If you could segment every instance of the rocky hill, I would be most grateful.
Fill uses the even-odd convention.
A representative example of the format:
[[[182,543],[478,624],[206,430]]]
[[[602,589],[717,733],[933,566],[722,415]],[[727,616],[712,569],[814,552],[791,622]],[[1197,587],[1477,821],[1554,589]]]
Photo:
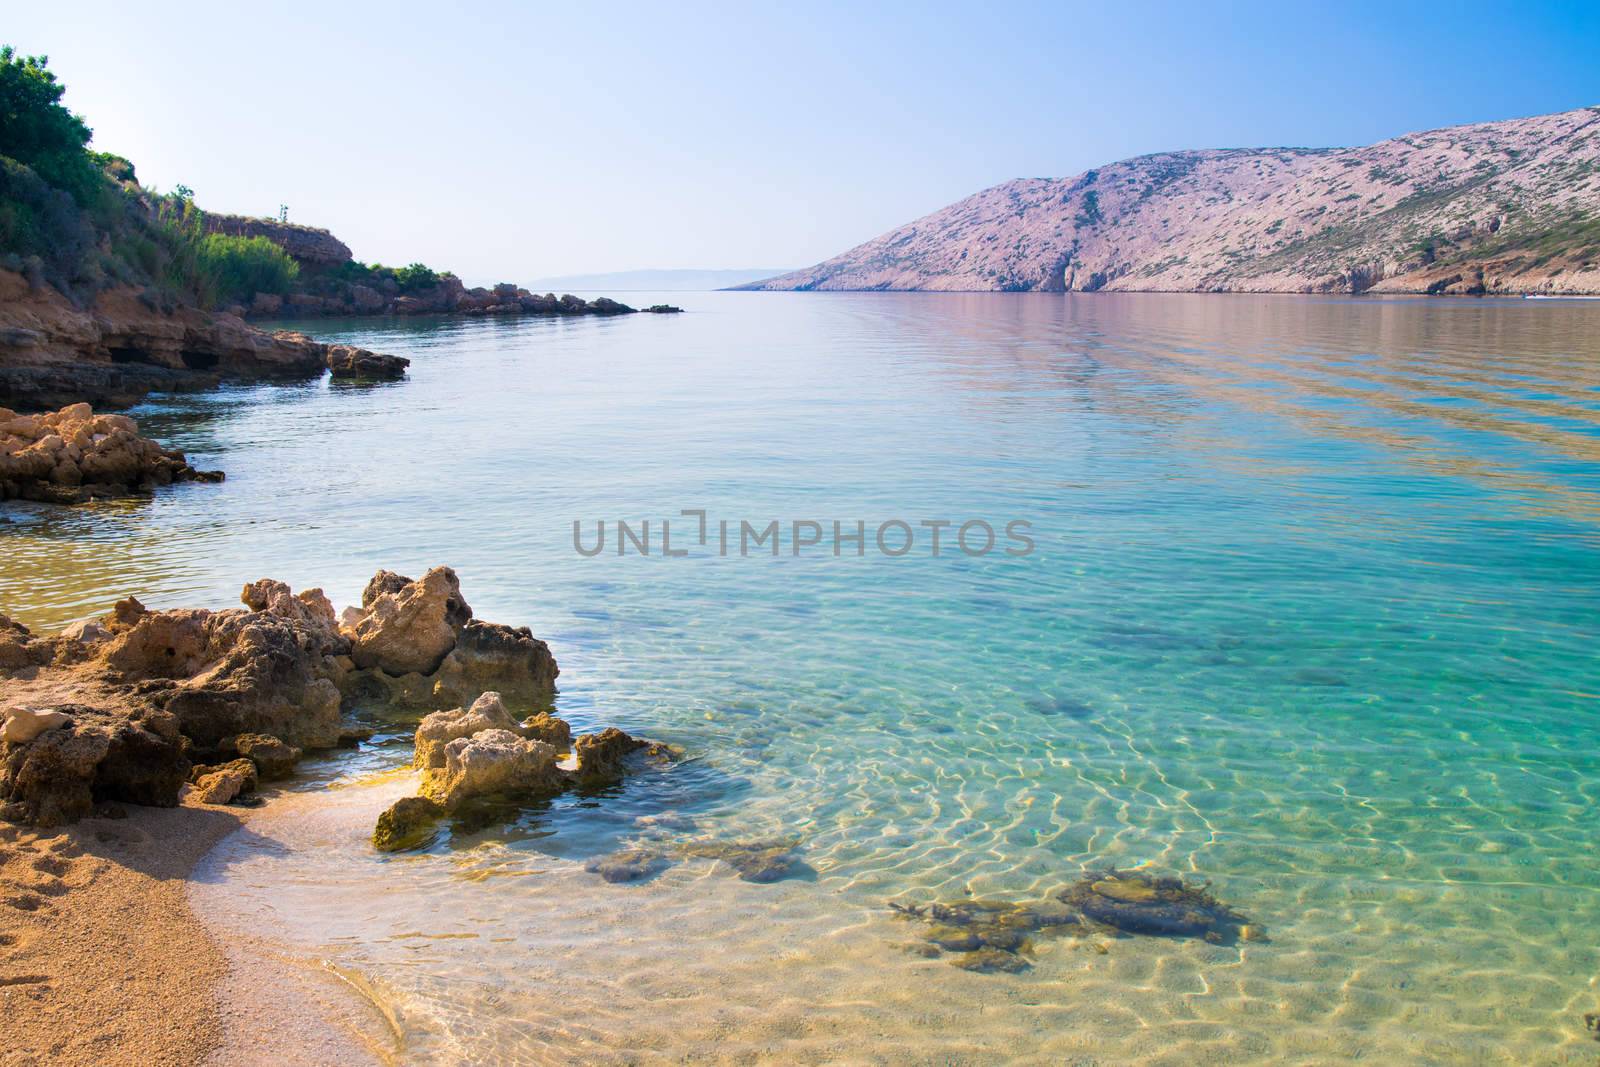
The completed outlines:
[[[1063,179],[1019,179],[985,190],[810,268],[744,287],[774,290],[1119,291],[1510,293],[1600,293],[1600,107],[1551,115],[1433,130],[1352,149],[1238,149],[1183,151],[1137,157]]]

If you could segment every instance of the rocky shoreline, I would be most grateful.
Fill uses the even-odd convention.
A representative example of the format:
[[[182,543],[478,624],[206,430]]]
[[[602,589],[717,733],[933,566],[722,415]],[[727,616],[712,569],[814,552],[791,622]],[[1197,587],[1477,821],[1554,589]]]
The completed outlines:
[[[666,753],[613,728],[574,739],[569,725],[548,713],[559,670],[547,645],[525,629],[475,620],[452,570],[439,566],[416,580],[382,570],[369,583],[359,604],[338,615],[319,589],[295,593],[283,583],[266,578],[243,587],[241,608],[152,611],[132,597],[118,602],[110,614],[44,637],[0,615],[0,675],[8,704],[0,728],[0,819],[43,827],[65,825],[120,803],[172,808],[189,792],[211,803],[227,803],[251,792],[259,781],[285,777],[306,751],[355,746],[370,736],[347,718],[353,707],[404,707],[430,711],[417,732],[417,765],[425,770],[422,792],[444,815],[470,796],[540,794],[621,775],[630,752]],[[505,709],[509,699],[531,712],[520,722]]]
[[[583,737],[549,712],[559,670],[548,646],[525,629],[477,620],[450,568],[438,567],[415,580],[384,570],[373,577],[358,604],[339,614],[317,588],[298,593],[270,578],[244,586],[239,608],[152,611],[130,596],[105,615],[45,636],[0,615],[0,943],[9,947],[4,985],[27,1006],[25,1021],[9,1028],[8,1048],[34,1062],[103,1062],[104,1041],[144,1063],[195,1063],[229,1045],[217,993],[232,967],[187,907],[183,886],[198,859],[246,818],[263,783],[287,777],[307,751],[363,745],[372,735],[354,721],[355,710],[428,711],[417,730],[414,765],[423,770],[422,796],[404,799],[382,815],[373,845],[388,850],[425,845],[439,822],[468,800],[502,805],[509,812],[571,786],[611,781],[633,767],[632,753],[663,760],[671,754],[612,727]],[[114,957],[138,969],[109,996],[91,976]],[[336,1035],[315,1040],[339,1046],[340,1059],[367,1060],[360,1046]],[[526,709],[520,721],[508,711],[508,701]]]
[[[95,414],[89,404],[79,403],[55,412],[30,417],[0,407],[0,500],[17,499],[59,504],[74,504],[150,491],[157,487],[185,481],[220,482],[225,478],[221,471],[198,471],[188,464],[182,452],[166,449],[139,434],[136,421],[124,415]]]

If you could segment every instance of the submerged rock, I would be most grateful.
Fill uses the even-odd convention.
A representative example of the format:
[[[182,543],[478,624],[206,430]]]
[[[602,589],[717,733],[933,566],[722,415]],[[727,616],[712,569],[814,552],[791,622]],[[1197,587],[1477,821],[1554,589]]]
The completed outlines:
[[[922,938],[938,950],[959,954],[952,964],[980,972],[1019,971],[1029,966],[1025,958],[1032,948],[1031,934],[1067,932],[1080,936],[1105,927],[1126,934],[1198,937],[1216,943],[1235,939],[1264,940],[1257,927],[1244,926],[1244,918],[1212,897],[1206,887],[1187,884],[1179,879],[1111,869],[1088,874],[1052,897],[1036,901],[966,900],[922,906],[891,903],[890,907],[903,917],[928,923]]]
[[[492,794],[511,795],[536,795],[558,792],[565,783],[565,777],[557,766],[557,753],[551,745],[521,737],[510,731],[492,728],[468,737],[459,737],[446,744],[444,764],[425,772],[420,793],[450,811],[468,798]]]
[[[585,865],[585,871],[598,874],[606,881],[612,883],[634,882],[650,878],[670,866],[670,860],[662,853],[644,849],[628,849],[592,859]]]
[[[436,831],[438,821],[445,815],[445,809],[435,801],[420,795],[399,799],[379,816],[373,836],[373,845],[381,851],[402,851],[422,846],[430,840]]]
[[[1213,897],[1206,886],[1191,885],[1178,878],[1109,870],[1087,875],[1058,895],[1061,901],[1079,910],[1086,920],[1127,933],[1154,936],[1194,937],[1217,943],[1235,940],[1246,919]]]
[[[136,422],[124,415],[95,414],[87,403],[76,403],[55,412],[30,417],[0,407],[0,500],[16,498],[52,503],[75,504],[98,498],[123,496],[183,481],[222,481],[222,473],[198,471],[188,465],[182,452],[166,449],[139,434]]]
[[[692,842],[684,845],[681,850],[688,855],[719,860],[729,864],[743,880],[755,883],[769,883],[800,875],[809,871],[798,854],[799,838],[778,839],[738,842]]]

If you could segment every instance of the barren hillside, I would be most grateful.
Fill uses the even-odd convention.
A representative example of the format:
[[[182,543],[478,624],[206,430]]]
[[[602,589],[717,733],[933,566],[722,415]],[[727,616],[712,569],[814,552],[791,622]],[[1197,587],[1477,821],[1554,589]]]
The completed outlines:
[[[1600,293],[1600,106],[1551,115],[1435,130],[1350,149],[1237,149],[1184,151],[1137,157],[1063,179],[1019,179],[991,188],[809,268],[745,287],[776,290],[1243,291],[1269,292]]]

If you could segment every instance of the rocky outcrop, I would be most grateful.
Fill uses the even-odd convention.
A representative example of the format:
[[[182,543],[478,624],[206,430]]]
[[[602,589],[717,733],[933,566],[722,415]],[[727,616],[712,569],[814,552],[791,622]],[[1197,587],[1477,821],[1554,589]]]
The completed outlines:
[[[546,643],[533,637],[530,630],[474,620],[454,572],[442,567],[431,570],[417,581],[384,570],[374,577],[363,593],[363,607],[346,609],[340,629],[350,640],[358,674],[348,683],[375,698],[436,709],[469,705],[485,692],[496,692],[509,699],[531,702],[548,701],[560,671]]]
[[[364,315],[418,315],[451,314],[478,315],[608,316],[634,313],[636,309],[606,297],[587,300],[573,295],[537,294],[508,282],[491,287],[467,287],[455,276],[445,272],[431,285],[402,288],[393,278],[353,281],[330,274],[313,272],[302,276],[302,288],[285,296],[259,293],[249,305],[238,309],[241,314],[256,317],[310,317]]]
[[[237,759],[221,765],[200,767],[195,767],[191,773],[191,796],[199,802],[211,804],[229,804],[244,796],[254,792],[258,784],[258,772],[256,767],[249,759]]]
[[[332,377],[340,379],[397,380],[404,377],[411,361],[404,358],[376,353],[350,345],[336,344],[329,346],[326,362]]]
[[[26,820],[71,821],[104,800],[174,805],[195,761],[205,763],[208,776],[243,762],[260,781],[286,776],[304,751],[349,746],[362,736],[341,719],[342,699],[373,699],[372,678],[389,678],[416,703],[439,698],[433,675],[414,671],[392,679],[381,665],[422,668],[455,658],[458,677],[502,679],[513,688],[537,679],[535,703],[549,702],[557,670],[546,646],[521,631],[474,621],[453,570],[436,568],[417,581],[384,570],[374,577],[343,630],[327,597],[317,588],[296,593],[284,583],[266,578],[243,587],[240,608],[151,610],[132,597],[118,602],[107,616],[43,637],[0,615],[0,689],[12,707],[0,723],[0,814]],[[435,788],[452,805],[484,782],[540,782],[546,753],[552,769],[571,730],[544,710],[518,724],[492,690],[465,709],[426,719],[418,741],[430,771],[449,768],[448,751],[435,758],[432,747],[496,731],[539,748],[517,750],[510,765],[500,747],[463,753]],[[205,796],[237,795],[231,773],[206,784]],[[512,635],[505,646],[462,637],[479,632]],[[371,667],[356,667],[357,641]],[[380,683],[375,698],[388,699],[389,689]]]
[[[469,707],[436,712],[425,717],[416,732],[413,766],[425,770],[445,766],[445,747],[453,741],[490,730],[520,733],[520,726],[505,707],[499,693],[489,692],[484,694]]]
[[[422,796],[435,802],[448,812],[468,798],[488,795],[533,796],[557,792],[567,783],[557,764],[558,753],[551,745],[521,737],[506,729],[488,729],[467,737],[459,737],[444,746],[444,764],[424,772],[420,790]]]
[[[52,413],[28,417],[0,407],[0,501],[13,498],[67,504],[127,495],[182,481],[222,481],[222,472],[198,471],[188,465],[182,452],[166,449],[139,434],[137,424],[127,416],[94,413],[89,404],[79,403]]]
[[[448,567],[429,570],[421,579],[375,595],[346,627],[352,646],[352,657],[357,668],[376,668],[393,675],[434,673],[457,644],[458,627],[470,619],[470,609],[461,598],[458,579]]]
[[[985,190],[810,268],[742,288],[799,290],[1385,292],[1464,294],[1600,292],[1600,178],[1600,107],[1551,115],[1434,130],[1352,149],[1236,149],[1169,152],[1124,160],[1066,179],[1020,179]]]
[[[21,410],[43,410],[84,402],[99,406],[133,405],[152,391],[179,391],[209,388],[224,380],[291,380],[317,377],[327,369],[330,347],[291,331],[266,332],[247,324],[237,314],[208,312],[179,304],[155,291],[123,286],[100,291],[87,306],[80,307],[47,283],[33,284],[21,273],[0,268],[0,404]]]
[[[204,213],[205,231],[243,237],[265,237],[282,247],[290,256],[303,265],[315,268],[335,267],[352,260],[352,251],[327,230],[268,219]]]
[[[624,772],[624,760],[632,753],[650,747],[650,743],[633,737],[611,725],[597,734],[580,736],[574,743],[574,752],[577,759],[575,779],[585,785],[599,784],[620,778]]]
[[[155,806],[174,806],[190,768],[176,724],[170,715],[149,711],[132,718],[81,705],[66,704],[52,709],[66,720],[26,741],[5,743],[0,764],[0,817],[50,826],[71,822],[90,814],[97,802],[117,800]]]

